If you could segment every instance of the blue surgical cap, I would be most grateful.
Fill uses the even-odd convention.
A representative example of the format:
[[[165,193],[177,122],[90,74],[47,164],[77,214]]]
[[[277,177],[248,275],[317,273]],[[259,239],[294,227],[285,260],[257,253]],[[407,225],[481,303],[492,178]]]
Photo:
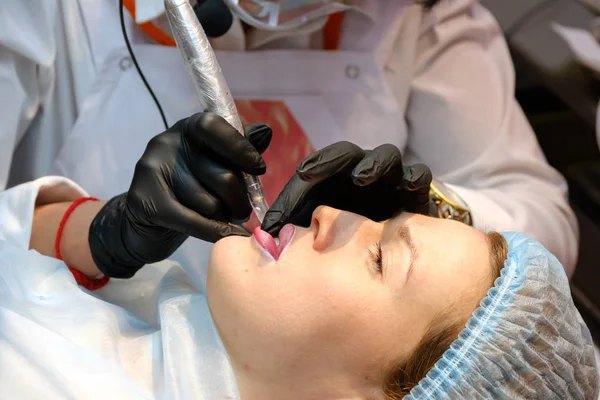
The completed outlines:
[[[574,304],[570,292],[568,280],[561,263],[539,243],[521,234],[509,233],[504,235],[509,247],[509,253],[501,274],[473,314],[458,337],[435,365],[405,399],[594,399],[598,399],[598,374],[591,335]]]

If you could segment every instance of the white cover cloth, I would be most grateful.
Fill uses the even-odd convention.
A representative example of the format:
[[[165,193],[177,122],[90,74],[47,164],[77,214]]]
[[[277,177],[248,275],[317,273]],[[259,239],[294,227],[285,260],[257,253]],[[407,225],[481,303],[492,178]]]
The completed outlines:
[[[89,292],[78,286],[64,263],[28,249],[34,205],[37,197],[43,203],[72,200],[84,194],[79,187],[64,179],[48,177],[0,193],[0,322],[0,399],[84,399],[89,400],[132,399],[235,399],[239,397],[233,374],[226,354],[211,318],[204,292],[194,287],[183,270],[175,262],[165,262],[145,267],[131,281],[114,280],[98,292]],[[196,267],[206,269],[206,258],[197,260]],[[207,257],[210,246],[202,243]]]

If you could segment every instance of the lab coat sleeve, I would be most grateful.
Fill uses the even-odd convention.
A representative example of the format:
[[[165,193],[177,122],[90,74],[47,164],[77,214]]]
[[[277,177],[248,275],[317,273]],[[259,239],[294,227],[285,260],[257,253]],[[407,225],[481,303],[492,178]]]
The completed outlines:
[[[55,0],[3,0],[0,10],[0,172],[0,191],[6,187],[14,150],[38,112],[43,95],[49,89],[48,80],[39,78],[40,66],[49,66],[54,62],[55,52],[53,25],[55,10]]]
[[[514,96],[515,84],[514,68],[502,32],[491,14],[474,0],[455,0],[441,3],[428,13],[423,11],[421,29],[415,55],[414,72],[406,115],[409,128],[408,152],[431,168],[436,177],[450,185],[470,205],[476,227],[483,230],[520,231],[538,240],[562,261],[568,275],[572,275],[576,263],[578,247],[578,230],[576,218],[568,203],[567,186],[563,177],[547,163],[532,129]]]
[[[87,194],[77,185],[68,179],[57,177],[45,177],[34,181],[19,185],[4,191],[0,191],[0,238],[0,248],[4,244],[24,250],[28,250],[35,206],[60,202],[72,201]]]

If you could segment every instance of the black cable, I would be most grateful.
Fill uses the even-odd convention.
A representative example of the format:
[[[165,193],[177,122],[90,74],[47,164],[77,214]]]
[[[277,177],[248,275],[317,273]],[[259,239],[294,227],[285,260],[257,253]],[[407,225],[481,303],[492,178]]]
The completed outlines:
[[[139,75],[151,96],[155,103],[158,110],[160,114],[166,130],[170,128],[169,127],[166,118],[160,103],[155,94],[151,88],[144,75],[139,65],[131,47],[127,34],[124,21],[123,0],[119,0],[120,14],[120,19],[121,27],[123,35],[128,51],[133,62],[136,68]]]
[[[530,19],[547,8],[555,3],[556,0],[547,0],[539,3],[532,7],[527,11],[513,23],[510,27],[505,30],[505,35],[507,40],[511,40],[514,35],[526,24],[530,21]]]

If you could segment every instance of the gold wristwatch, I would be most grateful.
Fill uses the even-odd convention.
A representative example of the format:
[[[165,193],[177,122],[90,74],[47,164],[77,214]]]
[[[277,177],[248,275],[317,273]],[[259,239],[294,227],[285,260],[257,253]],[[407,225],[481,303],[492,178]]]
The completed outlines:
[[[453,190],[441,182],[433,178],[430,188],[430,216],[439,218],[456,220],[472,226],[473,222],[470,209],[464,200]]]

